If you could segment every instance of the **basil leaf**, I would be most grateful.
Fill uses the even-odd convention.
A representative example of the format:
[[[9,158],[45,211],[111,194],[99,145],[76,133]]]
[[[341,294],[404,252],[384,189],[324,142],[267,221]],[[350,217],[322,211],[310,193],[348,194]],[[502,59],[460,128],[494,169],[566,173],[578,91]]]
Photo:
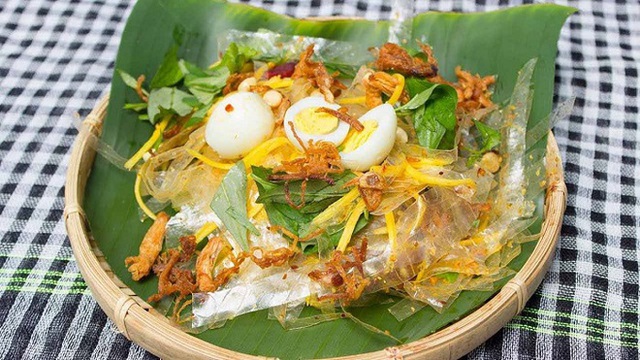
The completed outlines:
[[[454,88],[450,86],[442,84],[434,84],[425,80],[414,78],[408,78],[406,82],[406,86],[411,99],[408,103],[396,109],[396,112],[402,115],[411,115],[416,132],[419,144],[424,147],[432,149],[452,149],[455,145],[455,141],[456,119],[455,112],[457,105],[457,94]]]
[[[457,105],[457,92],[453,87],[446,85],[439,85],[432,95],[432,96],[426,104],[424,118],[429,119],[436,119],[434,120],[446,129],[446,130],[440,142],[437,147],[439,149],[453,149],[455,145],[455,141],[457,120],[455,113]]]
[[[151,81],[151,90],[174,85],[180,81],[185,76],[180,66],[177,54],[179,46],[175,43],[165,55],[164,59]]]
[[[355,178],[355,174],[347,170],[340,174],[331,176],[335,181],[333,186],[322,180],[311,180],[307,181],[305,193],[305,205],[299,211],[305,214],[317,214],[325,209],[334,202],[339,199],[347,193],[350,189],[343,187],[346,183]],[[260,189],[259,183],[259,196],[256,202],[272,202],[284,204],[290,206],[286,198],[284,184],[277,183],[275,187]],[[302,181],[290,181],[288,185],[290,198],[295,204],[301,203]],[[266,173],[257,172],[266,176],[261,181],[268,181],[268,177],[271,173],[268,169]],[[257,175],[254,172],[254,179]]]
[[[247,229],[255,229],[249,221],[246,208],[247,198],[246,192],[247,178],[244,163],[240,160],[228,172],[223,179],[209,206],[222,222],[231,235],[236,244],[245,251],[249,251]]]
[[[163,88],[152,90],[149,96],[149,99],[147,112],[151,123],[155,124],[158,119],[167,114],[175,114],[180,116],[184,116],[190,113],[193,108],[183,102],[185,98],[191,97],[191,95],[176,88],[163,87]]]
[[[266,210],[272,224],[282,226],[298,235],[314,217],[343,196],[350,190],[343,186],[356,176],[349,170],[331,177],[336,181],[332,186],[321,180],[308,180],[305,195],[305,205],[300,210],[291,207],[286,198],[283,183],[270,182],[268,178],[272,173],[270,169],[259,167],[252,167],[252,176],[255,181],[259,191],[259,195],[256,201],[265,205]],[[301,181],[291,181],[288,186],[291,200],[296,204],[301,202]]]
[[[225,67],[218,67],[213,70],[205,70],[201,69],[196,66],[185,61],[181,61],[181,66],[185,72],[184,84],[188,89],[197,99],[200,103],[209,105],[213,101],[214,97],[218,95],[226,85],[226,81],[230,74],[229,70]]]
[[[408,110],[414,110],[423,105],[430,99],[434,91],[439,85],[434,83],[432,86],[412,97],[411,97],[410,101],[396,109],[396,112],[401,113],[405,112]]]

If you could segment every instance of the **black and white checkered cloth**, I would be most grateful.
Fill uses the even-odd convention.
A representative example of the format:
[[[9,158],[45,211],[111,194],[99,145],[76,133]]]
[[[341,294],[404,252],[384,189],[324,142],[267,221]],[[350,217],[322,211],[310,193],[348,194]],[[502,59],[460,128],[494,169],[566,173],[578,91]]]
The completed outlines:
[[[133,0],[1,0],[0,11],[0,359],[87,359],[154,358],[120,334],[91,297],[73,258],[63,221],[63,187],[71,147],[77,132],[73,126],[74,116],[85,116],[109,86],[118,45],[127,16],[133,6]],[[523,312],[496,335],[468,356],[473,359],[528,358],[562,359],[639,358],[639,298],[640,179],[639,83],[640,45],[640,5],[637,0],[595,1],[561,1],[580,10],[568,20],[560,38],[555,91],[557,97],[577,97],[572,117],[556,125],[555,132],[564,160],[569,196],[559,247],[548,275]],[[337,0],[333,2],[265,0],[254,4],[297,17],[338,15],[363,16],[372,19],[388,18],[391,9],[387,2]],[[417,10],[482,11],[522,4],[518,1],[432,1],[416,4]]]

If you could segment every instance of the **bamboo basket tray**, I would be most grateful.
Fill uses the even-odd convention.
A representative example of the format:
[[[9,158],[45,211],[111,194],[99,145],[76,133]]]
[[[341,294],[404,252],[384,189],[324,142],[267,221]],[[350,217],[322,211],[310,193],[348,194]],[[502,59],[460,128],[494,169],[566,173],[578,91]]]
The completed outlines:
[[[99,136],[108,101],[106,96],[97,105],[84,121],[73,148],[66,180],[64,217],[69,238],[80,270],[94,297],[105,312],[114,322],[122,334],[159,357],[169,359],[264,359],[264,357],[251,356],[216,346],[192,336],[173,326],[170,321],[139,297],[115,276],[93,239],[82,207],[86,183],[96,154],[92,136]],[[523,268],[492,298],[482,306],[462,319],[422,339],[395,347],[364,354],[348,356],[340,359],[374,359],[403,358],[456,359],[466,354],[487,340],[523,309],[527,301],[541,282],[551,263],[559,235],[566,203],[566,189],[558,147],[552,133],[548,135],[547,156],[547,173],[549,186],[546,193],[541,237]]]

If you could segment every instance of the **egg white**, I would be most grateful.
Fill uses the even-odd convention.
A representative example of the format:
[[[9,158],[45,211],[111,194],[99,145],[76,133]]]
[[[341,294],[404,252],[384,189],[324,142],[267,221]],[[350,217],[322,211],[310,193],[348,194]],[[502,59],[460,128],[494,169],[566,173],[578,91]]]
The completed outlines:
[[[388,104],[382,104],[370,110],[359,118],[359,122],[373,121],[377,122],[377,127],[363,144],[349,152],[340,152],[342,163],[344,167],[355,171],[368,171],[370,167],[381,164],[391,151],[394,145],[396,137],[397,121],[397,117],[392,106]]]
[[[251,92],[237,92],[227,96],[218,103],[212,113],[207,123],[205,131],[205,139],[208,145],[223,159],[236,159],[245,155],[270,137],[275,127],[275,120],[272,110],[259,95]]]
[[[323,97],[311,96],[300,100],[291,106],[286,112],[284,118],[284,124],[285,135],[294,146],[299,150],[303,150],[303,147],[295,137],[290,124],[293,124],[296,133],[306,148],[310,140],[315,143],[321,141],[329,142],[338,147],[344,141],[349,131],[349,125],[339,119],[337,128],[333,131],[327,134],[308,134],[301,129],[295,126],[294,120],[297,114],[305,109],[313,107],[323,107],[335,110],[339,109],[340,105],[327,102]]]

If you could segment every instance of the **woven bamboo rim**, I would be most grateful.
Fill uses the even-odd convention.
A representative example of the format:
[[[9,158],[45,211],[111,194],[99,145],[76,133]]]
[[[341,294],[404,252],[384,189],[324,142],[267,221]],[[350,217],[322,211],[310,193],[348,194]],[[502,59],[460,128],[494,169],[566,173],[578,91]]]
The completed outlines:
[[[86,183],[96,154],[95,149],[91,144],[94,136],[99,136],[108,101],[105,96],[84,121],[73,148],[67,175],[65,194],[65,222],[70,241],[80,270],[94,297],[104,311],[114,322],[122,334],[159,357],[169,359],[266,359],[263,357],[251,356],[216,346],[192,336],[173,326],[170,321],[139,297],[115,276],[93,239],[82,207]],[[550,131],[547,148],[547,169],[549,186],[546,195],[541,237],[530,257],[520,271],[489,301],[472,313],[442,330],[417,341],[374,352],[343,357],[339,359],[374,359],[405,358],[456,359],[466,354],[487,340],[523,309],[527,301],[541,282],[551,263],[558,239],[566,202],[567,189],[564,180],[561,161],[556,141]]]

